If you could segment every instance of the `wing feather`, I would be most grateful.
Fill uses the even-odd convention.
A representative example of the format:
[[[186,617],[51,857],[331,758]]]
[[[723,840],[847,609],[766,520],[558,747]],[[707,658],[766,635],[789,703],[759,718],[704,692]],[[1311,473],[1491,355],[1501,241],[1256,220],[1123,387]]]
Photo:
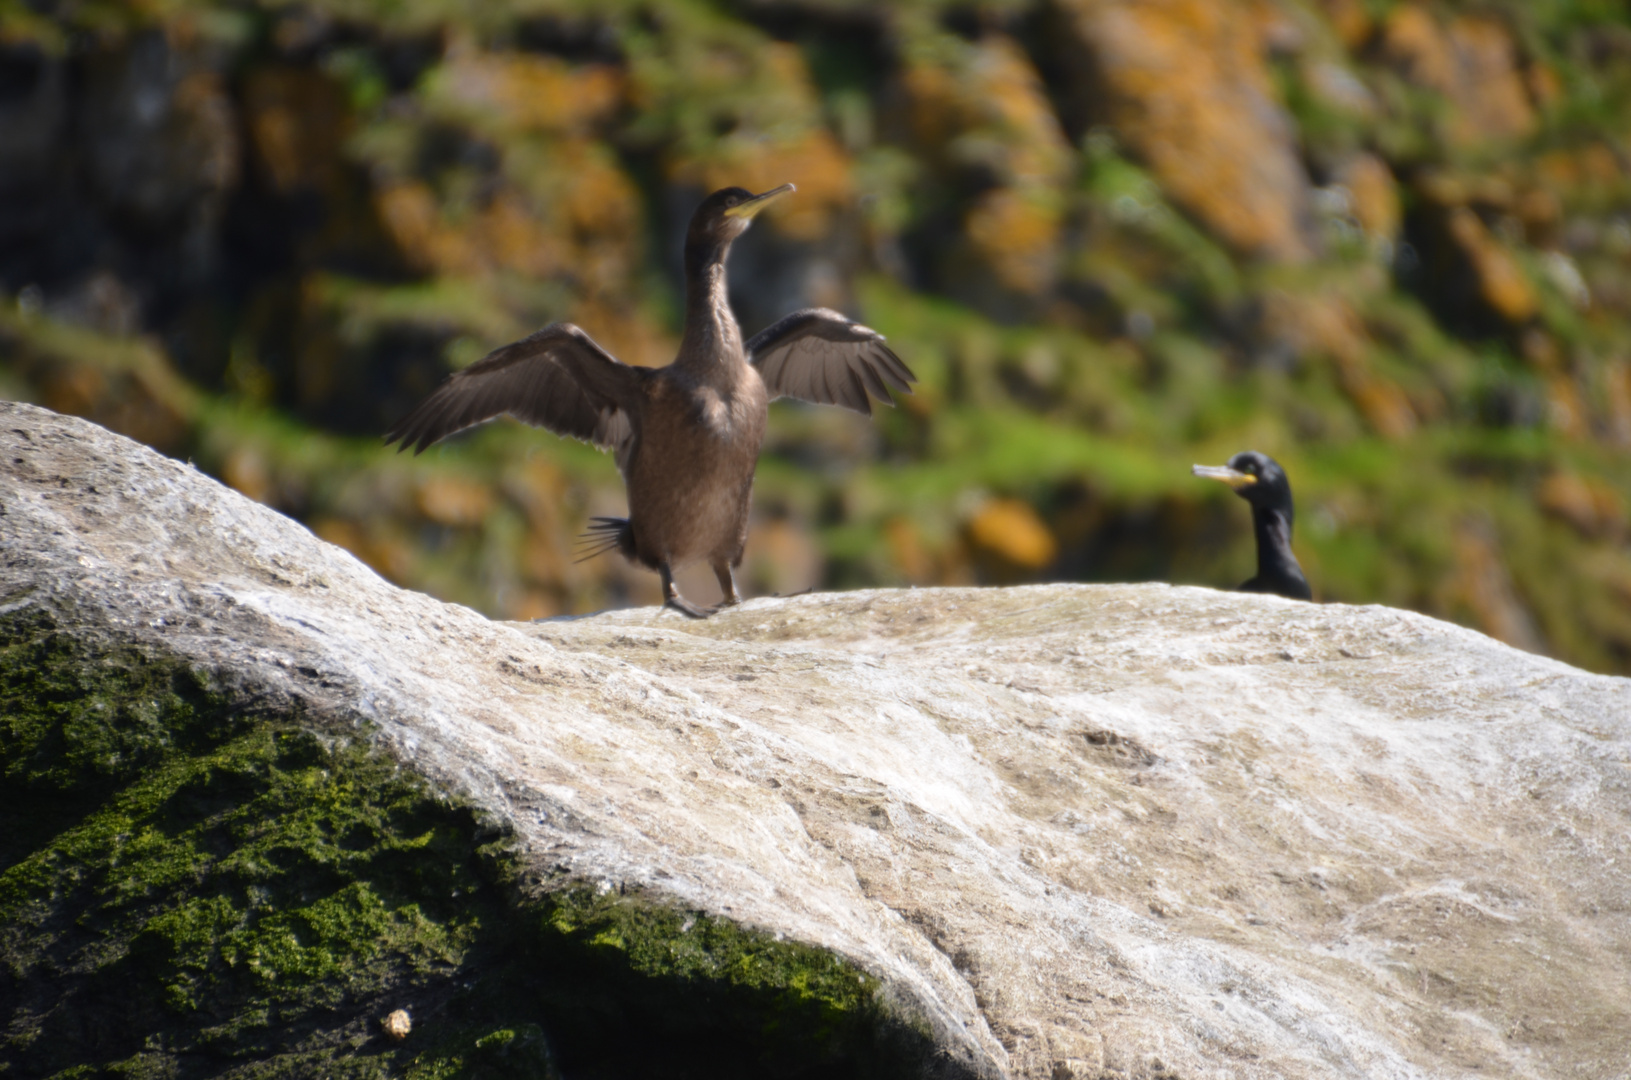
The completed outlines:
[[[616,451],[624,459],[638,433],[639,405],[648,371],[620,363],[574,324],[556,323],[492,353],[448,378],[429,398],[395,425],[384,439],[416,454],[452,434],[504,414],[563,435]]]
[[[909,394],[916,375],[885,345],[882,335],[829,309],[813,308],[791,313],[760,332],[745,344],[749,360],[757,369],[772,397],[790,397],[819,404],[832,404],[870,415],[870,397],[892,405],[890,389]]]
[[[851,360],[850,368],[861,380],[865,391],[880,400],[885,401],[890,400],[889,389],[872,365],[864,362],[858,357]]]

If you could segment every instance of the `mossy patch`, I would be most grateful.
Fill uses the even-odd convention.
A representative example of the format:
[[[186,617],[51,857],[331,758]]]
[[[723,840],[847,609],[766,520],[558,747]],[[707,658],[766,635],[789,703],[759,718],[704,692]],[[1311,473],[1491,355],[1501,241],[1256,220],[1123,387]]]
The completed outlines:
[[[362,739],[274,698],[222,687],[178,660],[153,650],[71,633],[39,611],[0,618],[0,1076],[509,1077],[664,1075],[909,1075],[925,1071],[934,1050],[926,1034],[886,1009],[877,981],[830,954],[603,883],[525,880],[508,835],[472,806],[447,798]],[[386,1038],[379,1021],[397,1007],[410,1010],[413,1031],[399,1043]]]

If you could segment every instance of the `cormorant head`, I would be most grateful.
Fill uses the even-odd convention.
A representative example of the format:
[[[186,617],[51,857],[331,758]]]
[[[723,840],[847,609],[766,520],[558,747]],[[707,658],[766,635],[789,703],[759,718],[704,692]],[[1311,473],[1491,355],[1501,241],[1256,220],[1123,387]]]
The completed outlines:
[[[1254,451],[1245,451],[1235,455],[1222,467],[1196,465],[1192,468],[1194,475],[1216,480],[1227,484],[1256,508],[1282,510],[1289,521],[1292,515],[1292,496],[1288,478],[1278,463],[1264,454]]]
[[[688,229],[687,247],[713,248],[727,245],[747,229],[753,217],[772,203],[795,190],[794,184],[788,183],[761,194],[755,195],[739,187],[724,188],[711,194],[699,205],[692,218]]]

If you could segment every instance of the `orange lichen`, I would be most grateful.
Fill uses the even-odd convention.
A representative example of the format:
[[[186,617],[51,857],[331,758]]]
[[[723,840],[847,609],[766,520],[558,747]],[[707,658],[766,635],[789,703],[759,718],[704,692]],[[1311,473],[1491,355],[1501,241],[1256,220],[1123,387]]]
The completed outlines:
[[[1548,476],[1538,487],[1535,494],[1536,502],[1545,513],[1565,521],[1586,538],[1613,537],[1623,532],[1626,516],[1625,500],[1612,487],[1593,477],[1583,477],[1573,472],[1559,471]]]
[[[168,144],[177,164],[184,164],[195,179],[202,182],[210,193],[224,192],[237,182],[241,156],[233,107],[221,74],[211,70],[194,70],[183,76],[172,89],[168,103],[168,121],[158,138]]]
[[[1445,95],[1453,109],[1445,134],[1454,144],[1465,145],[1485,140],[1519,138],[1532,131],[1537,120],[1516,58],[1516,46],[1506,25],[1489,17],[1465,15],[1442,27],[1425,6],[1414,2],[1395,7],[1382,29],[1382,54],[1397,71],[1419,86]]]
[[[1506,139],[1520,138],[1533,131],[1537,119],[1517,63],[1515,42],[1507,26],[1493,18],[1465,15],[1452,20],[1448,31],[1459,71],[1455,100],[1460,116],[1458,125],[1452,127],[1451,137],[1466,142],[1487,138]]]
[[[399,583],[411,580],[415,566],[415,555],[412,547],[399,539],[369,530],[352,521],[335,517],[319,517],[311,522],[312,532],[320,538],[347,550],[388,580]]]
[[[421,481],[415,493],[416,508],[429,520],[444,525],[470,527],[480,525],[494,508],[495,500],[492,490],[485,484],[453,476],[434,476]]]
[[[957,75],[944,65],[927,63],[909,63],[899,76],[906,108],[905,114],[913,141],[921,147],[942,147],[955,132],[965,125],[961,88]]]
[[[1013,498],[997,498],[986,502],[968,522],[969,541],[981,553],[994,556],[1015,568],[1026,571],[1038,571],[1050,565],[1057,556],[1057,541],[1039,515],[1028,503]]]
[[[1443,30],[1430,11],[1418,2],[1397,5],[1388,15],[1380,34],[1382,56],[1405,77],[1418,85],[1444,93],[1450,93],[1456,81],[1455,62]]]
[[[759,192],[792,181],[798,188],[797,196],[769,209],[765,216],[780,233],[797,239],[814,240],[830,232],[834,215],[848,208],[854,197],[850,157],[829,129],[820,124],[820,99],[801,50],[787,43],[768,43],[752,59],[728,49],[715,49],[706,54],[704,66],[717,68],[710,77],[731,85],[755,78],[774,91],[775,102],[765,101],[765,116],[742,116],[732,133],[706,141],[706,145],[678,148],[667,164],[671,179],[708,190],[735,185]]]
[[[1590,429],[1588,413],[1575,381],[1565,373],[1559,372],[1546,377],[1546,384],[1549,424],[1559,433],[1567,438],[1578,439],[1588,437]]]
[[[581,235],[614,236],[632,232],[637,226],[640,195],[637,188],[624,170],[599,147],[584,140],[574,140],[557,145],[555,152],[573,182],[557,194],[565,219]]]
[[[1578,153],[1581,169],[1581,179],[1586,184],[1605,187],[1620,184],[1626,179],[1626,171],[1619,156],[1613,148],[1601,142],[1594,142],[1582,148]]]
[[[1322,5],[1327,19],[1345,48],[1351,51],[1357,50],[1367,43],[1374,29],[1374,23],[1362,0],[1323,0]]]
[[[1519,352],[1526,362],[1539,372],[1556,375],[1562,371],[1563,361],[1562,352],[1555,338],[1542,327],[1535,325],[1526,329],[1519,337]]]
[[[585,295],[626,296],[639,270],[645,219],[638,189],[605,146],[585,138],[556,139],[536,169],[508,168],[512,175],[524,173],[526,211],[553,249],[554,265],[571,276]]]
[[[1539,157],[1533,168],[1533,174],[1538,184],[1556,193],[1566,206],[1614,203],[1631,193],[1631,171],[1624,168],[1615,150],[1600,140],[1576,147],[1551,151]]]
[[[382,185],[375,193],[375,206],[390,236],[409,263],[418,269],[448,272],[473,271],[479,262],[472,247],[460,233],[443,225],[434,194],[428,185],[418,179]]]
[[[243,97],[251,146],[275,189],[285,193],[300,189],[327,190],[334,183],[351,122],[343,90],[322,73],[300,68],[262,67],[251,70],[244,80]]]
[[[1514,201],[1513,211],[1522,223],[1531,242],[1538,242],[1549,236],[1554,228],[1561,222],[1563,215],[1562,205],[1556,193],[1548,189],[1536,187],[1525,192]]]
[[[485,209],[472,231],[486,261],[501,268],[537,277],[548,276],[562,266],[560,243],[533,215],[531,210],[516,192],[500,189]]]
[[[934,580],[936,571],[934,559],[926,548],[920,531],[912,521],[903,517],[890,518],[883,528],[884,538],[894,564],[908,581],[914,584],[928,584]]]
[[[1603,402],[1608,437],[1611,442],[1622,447],[1631,447],[1631,361],[1621,359],[1605,365],[1602,376],[1604,389]]]
[[[62,358],[53,358],[39,375],[40,403],[55,412],[84,417],[121,434],[167,452],[178,452],[185,444],[190,424],[182,396],[166,394],[164,373],[101,367]]]
[[[962,84],[964,111],[968,127],[990,127],[1000,136],[1005,150],[999,173],[1013,186],[1053,186],[1065,181],[1071,167],[1071,151],[1038,73],[1017,43],[1004,35],[991,34],[981,39],[974,51],[969,80]]]
[[[990,33],[948,62],[945,57],[917,58],[900,75],[906,115],[913,139],[924,153],[965,164],[978,163],[994,173],[1005,186],[1057,186],[1070,176],[1072,153],[1037,72],[1019,46],[1009,37]]]
[[[476,184],[457,169],[443,175],[400,175],[401,166],[385,171],[373,195],[378,216],[406,261],[418,270],[455,277],[504,271],[530,277],[571,276],[585,291],[611,294],[627,292],[639,261],[644,216],[638,191],[594,129],[620,108],[625,96],[625,76],[615,68],[523,53],[483,51],[462,40],[452,43],[446,61],[427,78],[422,93],[430,115],[459,126],[501,150],[500,170]]]
[[[426,86],[432,101],[485,129],[507,133],[535,131],[561,134],[585,132],[608,118],[620,106],[625,94],[624,77],[617,68],[597,64],[575,65],[561,59],[522,53],[480,51],[465,44],[452,47],[447,63],[433,73]]]
[[[525,580],[542,585],[559,585],[565,582],[571,570],[571,561],[562,547],[562,536],[557,530],[545,531],[529,531],[520,551],[520,570]]]
[[[1474,212],[1464,206],[1451,210],[1447,223],[1449,235],[1467,262],[1477,282],[1480,296],[1499,317],[1510,324],[1522,324],[1534,316],[1538,306],[1533,289],[1510,252],[1492,236]]]
[[[1014,188],[996,188],[985,193],[970,211],[965,222],[965,230],[971,242],[1006,287],[1025,293],[1039,293],[1052,284],[1057,266],[1057,239],[1061,217],[1057,199],[1048,191],[1030,193]]]
[[[586,142],[565,140],[555,148],[556,176],[531,178],[542,191],[535,195],[510,185],[498,185],[484,205],[453,217],[439,204],[434,190],[421,179],[383,184],[375,193],[375,204],[382,223],[406,260],[417,269],[458,276],[503,270],[534,277],[570,272],[589,292],[623,292],[636,268],[641,217],[637,192],[624,173]]]
[[[1059,191],[1073,169],[1073,155],[1037,73],[1019,45],[1004,35],[990,34],[951,56],[937,55],[913,58],[902,74],[900,83],[908,127],[921,152],[950,166],[977,166],[997,181],[968,211],[964,226],[973,250],[1005,287],[1031,295],[1047,290],[1055,276],[1062,213]]]
[[[1563,84],[1555,69],[1551,65],[1537,61],[1531,63],[1525,73],[1525,84],[1534,102],[1542,109],[1550,108],[1562,101],[1565,92]]]
[[[1265,330],[1269,335],[1290,345],[1299,353],[1324,355],[1345,363],[1361,362],[1369,340],[1362,321],[1345,300],[1332,295],[1302,295],[1273,290],[1263,296]]]
[[[1382,438],[1401,440],[1414,433],[1419,419],[1408,395],[1396,384],[1375,374],[1369,362],[1370,339],[1361,319],[1345,299],[1332,295],[1294,295],[1273,291],[1264,298],[1264,324],[1269,335],[1292,346],[1298,353],[1325,357],[1333,362],[1340,387],[1367,422]]]
[[[569,315],[570,320],[587,330],[604,347],[625,363],[647,367],[660,367],[673,362],[678,348],[678,340],[642,313],[630,310],[627,305],[586,295],[575,303]]]
[[[1360,153],[1349,160],[1339,172],[1338,180],[1350,193],[1354,217],[1365,232],[1371,236],[1390,239],[1397,235],[1402,221],[1402,213],[1398,187],[1388,166],[1374,155]]]
[[[1237,251],[1278,260],[1303,260],[1312,252],[1301,225],[1308,200],[1308,183],[1293,145],[1293,131],[1274,101],[1255,25],[1240,17],[1239,4],[1207,0],[1140,0],[1124,4],[1103,0],[1069,0],[1070,26],[1096,61],[1104,112],[1124,143],[1147,163],[1168,194]]]
[[[1408,395],[1394,383],[1376,377],[1367,371],[1348,371],[1344,370],[1342,384],[1350,399],[1370,426],[1382,437],[1394,441],[1402,440],[1413,434],[1417,425],[1417,418]]]

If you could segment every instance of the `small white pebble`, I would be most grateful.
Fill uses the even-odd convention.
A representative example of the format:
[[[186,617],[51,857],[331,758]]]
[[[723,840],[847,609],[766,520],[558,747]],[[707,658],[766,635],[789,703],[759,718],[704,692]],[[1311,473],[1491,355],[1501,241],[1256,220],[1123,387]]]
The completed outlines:
[[[381,1025],[386,1035],[394,1041],[400,1042],[410,1034],[412,1026],[410,1015],[406,1009],[397,1009],[381,1020]]]

